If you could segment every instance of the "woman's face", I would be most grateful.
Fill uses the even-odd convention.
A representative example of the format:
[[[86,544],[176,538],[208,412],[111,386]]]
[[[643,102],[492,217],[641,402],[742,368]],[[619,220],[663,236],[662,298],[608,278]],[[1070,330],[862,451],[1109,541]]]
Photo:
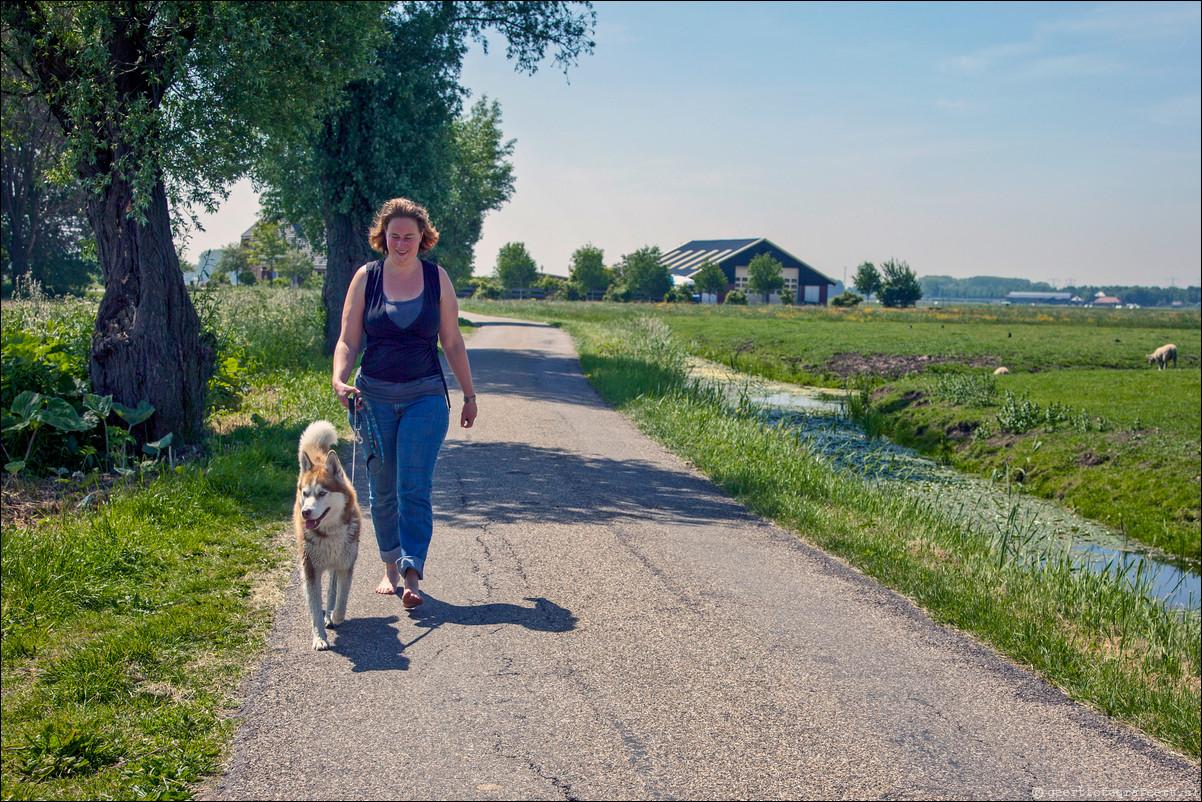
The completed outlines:
[[[422,237],[420,227],[417,221],[411,218],[403,217],[395,217],[388,222],[385,232],[386,244],[390,255],[399,263],[407,263],[417,258]]]

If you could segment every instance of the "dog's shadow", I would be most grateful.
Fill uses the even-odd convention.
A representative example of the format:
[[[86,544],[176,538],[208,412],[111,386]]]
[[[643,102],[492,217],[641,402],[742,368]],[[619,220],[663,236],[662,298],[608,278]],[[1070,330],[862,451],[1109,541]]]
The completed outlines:
[[[577,618],[568,610],[544,598],[530,596],[524,600],[535,603],[533,607],[502,603],[457,605],[441,601],[423,591],[424,603],[419,607],[406,611],[414,624],[426,630],[407,643],[402,641],[398,626],[399,616],[348,619],[336,628],[336,636],[331,645],[333,651],[352,660],[352,673],[408,669],[410,660],[403,651],[446,623],[468,626],[512,624],[543,632],[568,632],[575,628]]]
[[[384,617],[350,618],[337,626],[327,628],[327,638],[331,643],[331,650],[352,660],[352,673],[391,670],[408,670],[409,658],[402,653],[407,644],[401,643],[399,629],[395,626],[400,616],[393,615]]]

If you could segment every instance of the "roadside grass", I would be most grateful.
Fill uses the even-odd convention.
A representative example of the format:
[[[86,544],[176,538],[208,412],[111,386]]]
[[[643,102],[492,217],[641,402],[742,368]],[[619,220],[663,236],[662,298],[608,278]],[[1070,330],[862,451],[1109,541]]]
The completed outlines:
[[[291,568],[290,515],[295,483],[297,438],[309,421],[322,416],[332,420],[344,436],[349,432],[344,413],[329,387],[331,361],[318,355],[320,326],[309,294],[277,290],[219,295],[205,312],[227,328],[222,337],[253,355],[238,375],[240,403],[210,415],[204,457],[169,470],[161,466],[132,481],[114,484],[93,476],[60,494],[90,499],[81,509],[74,503],[16,516],[8,508],[0,525],[2,588],[0,796],[6,799],[129,798],[191,798],[196,782],[220,768],[234,725],[227,715],[247,667],[261,651]],[[30,320],[52,320],[55,313],[39,310]],[[6,483],[6,497],[23,489]]]
[[[602,397],[629,416],[642,430],[710,476],[722,488],[751,508],[919,603],[937,621],[963,629],[1040,674],[1071,696],[1122,722],[1138,728],[1197,759],[1200,753],[1199,678],[1202,673],[1202,629],[1198,613],[1167,610],[1110,576],[1077,569],[1062,558],[1043,562],[1004,547],[1005,532],[977,531],[943,511],[906,496],[875,488],[811,455],[789,430],[765,426],[757,416],[730,411],[716,392],[690,385],[684,380],[682,348],[671,346],[665,326],[653,321],[565,322],[564,327],[576,338],[582,368]]]
[[[999,474],[1021,479],[1027,493],[1059,501],[1083,516],[1106,524],[1141,543],[1198,561],[1202,536],[1202,453],[1198,410],[1202,405],[1198,347],[1202,318],[1197,311],[1072,309],[1068,308],[969,306],[915,310],[704,306],[688,304],[627,304],[531,301],[467,302],[464,309],[547,321],[616,322],[647,315],[663,320],[690,353],[766,379],[812,385],[877,389],[863,418],[876,432],[987,479]],[[1051,404],[1079,416],[1083,409],[1091,424],[1042,425],[1022,434],[1001,432],[994,422],[1006,390],[1047,410]],[[930,391],[938,377],[985,377],[1004,363],[1013,373],[997,377],[994,403],[984,408],[938,399]],[[1145,355],[1168,341],[1183,350],[1178,370],[1151,370]]]

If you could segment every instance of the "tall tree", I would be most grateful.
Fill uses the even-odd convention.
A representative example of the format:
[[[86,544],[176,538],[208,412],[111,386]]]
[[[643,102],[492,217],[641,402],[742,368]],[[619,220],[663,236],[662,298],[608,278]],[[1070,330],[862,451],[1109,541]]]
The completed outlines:
[[[770,255],[765,253],[755,256],[748,265],[748,289],[753,292],[762,293],[764,302],[768,304],[770,293],[784,288],[784,279],[782,273],[783,265]]]
[[[879,291],[881,283],[881,279],[880,274],[874,264],[866,261],[860,264],[853,279],[853,285],[862,294],[867,298],[872,294]]]
[[[326,310],[325,347],[331,353],[340,333],[341,313],[350,280],[358,266],[376,258],[367,241],[367,232],[376,211],[386,199],[404,195],[428,207],[435,226],[446,231],[437,255],[457,274],[470,271],[469,253],[478,239],[484,213],[500,206],[513,191],[508,157],[513,143],[501,143],[497,105],[479,107],[459,128],[455,122],[468,91],[459,84],[461,63],[470,41],[480,41],[487,51],[486,33],[495,31],[507,40],[506,54],[520,72],[534,73],[551,48],[553,62],[565,69],[594,47],[590,37],[595,18],[590,3],[493,1],[445,2],[432,0],[396,4],[387,20],[389,36],[377,53],[379,76],[346,84],[346,103],[324,120],[322,131],[303,146],[267,152],[257,178],[267,189],[264,202],[283,218],[302,223],[311,243],[324,240],[328,259],[322,298]]]
[[[260,274],[264,280],[270,280],[276,277],[277,264],[288,254],[289,246],[281,230],[279,222],[263,220],[256,223],[253,228],[247,254],[251,264],[259,269]]]
[[[577,249],[572,255],[570,272],[569,276],[571,281],[580,285],[588,291],[605,291],[613,281],[612,273],[605,268],[603,260],[603,250],[589,243]]]
[[[88,253],[89,227],[84,211],[85,195],[80,182],[72,175],[50,176],[64,142],[61,130],[44,102],[39,97],[15,95],[5,96],[3,120],[3,156],[0,166],[0,245],[3,253],[4,270],[14,281],[26,277],[35,278],[51,295],[81,290],[99,274],[94,257]],[[10,75],[4,85],[10,85],[17,76]]]
[[[702,265],[700,269],[693,277],[694,286],[699,293],[718,295],[726,288],[728,281],[726,275],[719,266],[707,260]]]
[[[538,275],[537,265],[527,250],[525,244],[520,242],[510,242],[499,249],[494,273],[498,278],[503,286],[508,289],[533,287]]]
[[[620,281],[629,292],[635,295],[644,295],[653,301],[660,302],[672,287],[672,279],[667,267],[660,263],[662,254],[657,246],[647,246],[625,256],[619,266]]]
[[[501,116],[499,104],[483,98],[472,107],[471,114],[452,121],[451,156],[447,165],[448,177],[445,196],[432,211],[437,217],[440,241],[429,256],[444,267],[453,283],[459,285],[472,277],[474,263],[474,246],[480,239],[484,217],[488,211],[500,208],[512,195],[514,183],[511,164],[508,160],[514,149],[514,140],[504,141],[500,126]]]
[[[912,306],[923,297],[922,288],[914,271],[903,261],[891,259],[881,265],[881,280],[878,295],[882,304],[889,307],[901,307]]]
[[[65,134],[61,165],[80,176],[89,192],[86,209],[106,288],[96,319],[89,370],[93,391],[131,406],[148,399],[156,410],[141,435],[155,440],[169,432],[189,441],[202,435],[205,385],[215,357],[210,343],[201,340],[199,320],[186,292],[172,239],[169,200],[212,207],[234,180],[245,173],[266,142],[298,134],[335,99],[348,80],[365,72],[384,3],[217,3],[149,0],[97,3],[21,2],[4,2],[0,38],[5,64],[18,79],[5,82],[4,92],[37,95],[47,104]]]

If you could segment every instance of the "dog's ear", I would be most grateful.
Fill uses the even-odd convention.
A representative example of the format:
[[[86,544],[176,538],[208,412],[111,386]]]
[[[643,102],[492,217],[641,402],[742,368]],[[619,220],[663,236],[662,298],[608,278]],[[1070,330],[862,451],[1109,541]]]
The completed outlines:
[[[299,455],[299,461],[301,472],[307,472],[312,468],[313,464],[307,453],[302,450]]]
[[[331,450],[328,454],[326,460],[326,468],[328,472],[336,477],[343,477],[344,472],[336,453]]]

